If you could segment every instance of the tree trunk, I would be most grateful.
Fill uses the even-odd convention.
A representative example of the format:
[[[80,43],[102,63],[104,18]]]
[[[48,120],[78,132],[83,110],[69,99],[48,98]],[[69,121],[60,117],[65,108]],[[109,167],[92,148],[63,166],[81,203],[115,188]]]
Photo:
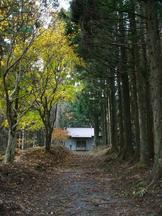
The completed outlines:
[[[108,104],[107,99],[107,95],[105,95],[105,91],[102,99],[102,115],[101,113],[102,119],[102,139],[103,143],[101,144],[105,145],[109,145],[108,139],[108,135],[109,137],[107,126],[108,128],[107,119],[107,114],[108,116],[107,110],[108,112],[107,107],[107,102]]]
[[[57,109],[57,105],[54,107],[50,107],[50,110],[48,107],[47,102],[44,106],[44,112],[42,112],[39,108],[38,111],[39,113],[41,118],[44,125],[45,131],[45,147],[46,151],[50,151],[52,139],[52,134],[54,126],[54,125],[56,118]],[[55,108],[54,110],[51,108]]]
[[[153,126],[154,146],[154,150],[155,154],[154,158],[153,179],[153,181],[155,181],[159,178],[160,164],[160,148],[162,144],[162,124],[161,119],[162,115],[161,96],[162,78],[161,71],[162,71],[161,56],[160,35],[158,30],[159,30],[157,14],[158,14],[157,8],[158,6],[158,1],[152,0],[144,2],[144,6],[147,20],[147,31],[148,53],[148,58],[150,65],[150,75],[149,79],[150,85],[151,100],[153,113]]]
[[[130,103],[129,89],[128,74],[126,72],[121,75],[122,81],[122,87],[123,105],[123,119],[124,137],[124,143],[121,156],[122,159],[127,159],[133,155],[132,137],[131,124],[131,120]]]
[[[95,146],[96,146],[100,145],[99,134],[99,118],[96,114],[94,122],[94,142]]]
[[[110,104],[109,102],[110,106],[110,117],[111,139],[111,148],[112,152],[116,152],[118,151],[117,142],[117,125],[116,108],[116,101],[115,92],[116,94],[115,89],[115,78],[114,80],[115,74],[114,77],[111,78],[110,83]]]
[[[16,144],[16,132],[10,128],[8,132],[8,142],[6,151],[5,155],[4,162],[7,163],[13,162],[15,154]]]
[[[46,130],[45,138],[46,136],[45,143],[45,147],[46,151],[50,151],[51,145],[51,141],[52,133],[49,132],[49,130]]]
[[[123,120],[123,109],[122,102],[123,104],[122,100],[121,85],[121,78],[118,68],[117,70],[117,79],[118,95],[118,126],[119,124],[118,129],[119,127],[118,132],[118,136],[119,150],[120,152],[124,144],[124,135]]]
[[[139,117],[139,113],[137,99],[137,86],[135,72],[136,74],[135,68],[133,68],[133,69],[130,74],[129,76],[130,82],[131,101],[131,108],[132,124],[132,129],[134,137],[133,139],[135,151],[135,160],[139,160],[140,156],[140,134]],[[136,65],[132,66],[134,67],[134,66]]]
[[[121,77],[121,91],[123,100],[122,102],[123,118],[124,144],[122,149],[121,150],[120,155],[121,159],[127,159],[131,157],[132,157],[133,153],[134,153],[132,143],[132,130],[131,119],[130,104],[130,100],[129,83],[128,76],[127,59],[128,61],[127,55],[127,51],[125,47],[123,46],[121,46],[119,52],[120,53],[119,57],[120,61],[119,70]],[[120,20],[119,24],[120,42],[121,44],[125,44],[127,39],[126,36],[125,29],[126,25],[124,21],[124,16],[122,12],[119,13]],[[121,2],[121,7],[123,6]]]
[[[106,100],[107,114],[106,113],[107,121],[107,144],[110,148],[112,142],[111,129],[111,99],[110,90],[107,86],[106,95]]]
[[[22,129],[22,142],[21,149],[24,150],[25,146],[25,131],[26,130]]]
[[[130,38],[131,46],[131,52],[129,56],[130,60],[131,63],[132,61],[132,65],[131,70],[129,75],[130,81],[131,102],[131,111],[133,127],[134,135],[135,159],[138,160],[139,160],[140,156],[140,133],[139,116],[138,97],[137,91],[138,93],[138,86],[137,88],[138,83],[136,82],[138,82],[137,78],[136,73],[140,73],[140,71],[137,64],[139,64],[137,57],[138,46],[137,37],[137,29],[135,15],[135,11],[136,5],[134,0],[132,0],[130,1],[131,5],[131,13],[129,13],[130,27],[130,32],[131,40]]]
[[[150,159],[154,159],[154,146],[153,131],[153,113],[151,104],[150,95],[150,88],[148,83],[147,82],[146,90],[146,94],[147,108],[148,112],[147,110],[147,123],[148,137],[149,145],[148,143],[149,147],[149,155]]]
[[[145,101],[145,115],[147,115],[147,141],[146,145],[148,146],[148,150],[147,150],[149,157],[149,159],[153,159],[154,155],[154,151],[153,134],[153,118],[151,102],[150,90],[149,79],[149,65],[147,57],[146,40],[145,36],[146,34],[146,26],[143,22],[143,20],[140,20],[140,29],[141,41],[140,43],[142,44],[141,49],[141,53],[137,52],[137,57],[140,56],[140,64],[136,63],[138,64],[136,65],[140,65],[139,71],[140,70],[143,81],[141,81],[139,80],[140,85],[144,85],[145,87],[145,94],[143,100],[144,103]],[[140,5],[140,13],[143,14],[144,14],[141,4]],[[143,71],[145,71],[145,75],[144,76]],[[140,89],[139,87],[138,91]],[[143,123],[146,124],[146,122]]]
[[[147,115],[148,109],[146,101],[146,88],[145,84],[146,84],[143,77],[142,76],[141,72],[139,70],[138,74],[136,74],[138,78],[138,100],[139,114],[140,132],[140,162],[146,165],[148,165],[150,157],[149,156],[149,145],[148,134]]]

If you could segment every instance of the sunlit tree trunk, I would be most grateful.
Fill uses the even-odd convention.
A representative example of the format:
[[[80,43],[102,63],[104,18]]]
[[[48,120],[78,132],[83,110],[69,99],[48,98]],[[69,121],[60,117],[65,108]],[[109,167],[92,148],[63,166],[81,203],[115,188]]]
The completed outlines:
[[[7,113],[6,111],[8,126],[8,141],[6,150],[5,155],[4,162],[7,163],[13,162],[15,154],[16,144],[16,135],[18,119],[17,118],[17,112],[19,104],[19,91],[20,89],[18,85],[17,86],[15,89],[15,95],[14,95],[16,99],[13,102],[12,98],[9,97],[9,94],[6,83],[6,80],[4,80],[4,85],[6,100],[6,107]]]
[[[15,129],[14,131],[11,127],[8,132],[8,140],[7,147],[5,155],[4,162],[7,163],[13,162],[15,156],[16,142],[16,136]]]
[[[21,149],[24,150],[25,144],[25,131],[26,130],[22,129],[22,142]]]

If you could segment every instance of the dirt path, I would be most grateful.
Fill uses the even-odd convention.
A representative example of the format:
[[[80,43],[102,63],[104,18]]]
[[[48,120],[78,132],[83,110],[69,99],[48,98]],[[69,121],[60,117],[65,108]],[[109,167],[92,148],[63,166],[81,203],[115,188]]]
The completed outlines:
[[[63,216],[104,216],[108,215],[117,216],[147,216],[152,215],[145,209],[134,203],[133,200],[128,200],[118,196],[119,192],[119,187],[115,185],[111,175],[98,168],[97,169],[99,161],[95,157],[85,154],[77,154],[72,157],[69,163],[62,167],[56,168],[51,167],[46,171],[40,171],[41,176],[36,184],[35,181],[28,179],[28,183],[26,186],[23,184],[17,185],[15,189],[6,192],[5,197],[7,199],[14,199],[16,203],[20,204],[24,210],[24,214],[15,209],[12,214],[10,212],[9,216],[16,215],[44,216],[48,215]],[[2,216],[3,212],[0,212]]]
[[[51,170],[51,176],[48,172],[48,179],[45,185],[38,189],[36,196],[35,197],[35,193],[31,198],[31,200],[27,199],[28,203],[28,207],[33,210],[28,214],[39,216],[47,215],[66,216],[102,216],[107,215],[118,216],[122,215],[124,216],[147,215],[146,210],[141,208],[137,206],[132,202],[119,197],[115,195],[118,189],[111,184],[112,178],[110,174],[107,174],[100,170],[96,168],[97,164],[94,157],[86,155],[75,155],[70,163],[67,167]]]

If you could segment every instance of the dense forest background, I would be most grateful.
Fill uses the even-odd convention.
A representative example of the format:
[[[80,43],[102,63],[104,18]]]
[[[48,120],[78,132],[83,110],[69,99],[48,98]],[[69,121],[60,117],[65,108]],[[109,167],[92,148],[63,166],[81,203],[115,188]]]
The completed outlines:
[[[102,134],[102,143],[111,146],[111,151],[117,153],[117,158],[124,160],[130,159],[148,165],[154,160],[153,177],[154,180],[158,178],[161,167],[161,159],[162,130],[161,119],[162,115],[161,110],[161,94],[162,78],[161,74],[162,70],[161,59],[161,22],[162,8],[161,1],[156,1],[150,0],[144,1],[128,0],[124,1],[108,0],[101,1],[89,0],[82,1],[74,0],[71,5],[72,13],[72,20],[78,28],[79,35],[77,39],[79,42],[77,49],[78,53],[82,56],[86,63],[86,70],[80,71],[80,79],[84,81],[85,87],[80,98],[80,109],[87,117],[95,129],[96,146],[100,131]]]

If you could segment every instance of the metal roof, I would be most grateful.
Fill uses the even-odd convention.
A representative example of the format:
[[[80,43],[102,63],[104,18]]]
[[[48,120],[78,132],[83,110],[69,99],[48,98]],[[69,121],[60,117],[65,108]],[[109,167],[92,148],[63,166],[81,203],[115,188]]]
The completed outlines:
[[[75,138],[79,137],[80,138],[90,138],[94,136],[94,128],[67,128],[68,134],[70,136]]]

